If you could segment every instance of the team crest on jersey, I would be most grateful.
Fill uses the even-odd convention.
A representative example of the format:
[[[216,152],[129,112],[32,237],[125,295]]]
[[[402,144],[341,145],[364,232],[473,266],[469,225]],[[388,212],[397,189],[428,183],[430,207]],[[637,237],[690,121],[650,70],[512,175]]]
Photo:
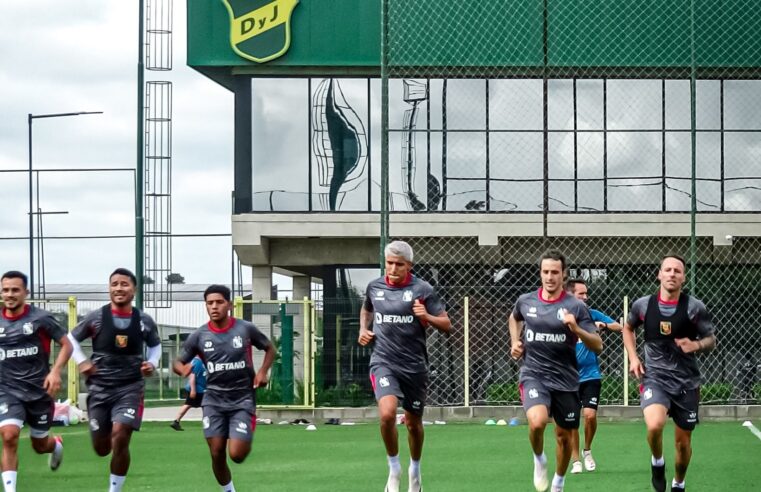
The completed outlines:
[[[126,335],[116,335],[115,339],[115,343],[116,347],[121,348],[126,348],[128,344],[128,336]]]
[[[663,335],[667,336],[671,334],[672,330],[671,322],[664,321],[660,321],[660,333]]]
[[[241,336],[235,336],[233,339],[232,344],[234,348],[241,348],[243,344],[242,345],[242,340]]]
[[[0,405],[0,414],[6,414],[8,411],[8,405],[7,403],[3,403],[1,404]]]
[[[22,331],[24,335],[30,335],[32,334],[34,330],[33,325],[31,322],[26,322],[22,327]]]
[[[403,300],[404,302],[408,302],[412,301],[413,297],[412,291],[408,290],[407,290],[403,292]]]
[[[559,321],[563,321],[564,319],[565,314],[568,312],[567,309],[563,308],[559,308],[557,312],[557,318]]]

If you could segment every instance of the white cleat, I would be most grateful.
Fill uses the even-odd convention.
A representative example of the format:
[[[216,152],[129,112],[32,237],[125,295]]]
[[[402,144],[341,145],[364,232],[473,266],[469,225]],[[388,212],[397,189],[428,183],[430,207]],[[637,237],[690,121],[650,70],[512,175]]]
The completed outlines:
[[[581,461],[577,461],[572,462],[571,473],[574,474],[578,474],[582,473],[583,469]]]
[[[395,474],[389,473],[387,483],[385,488],[385,492],[399,492],[400,484],[400,480],[401,474]]]
[[[534,460],[534,475],[533,480],[534,486],[537,492],[543,492],[547,490],[549,486],[549,483],[547,475],[547,463],[542,464]]]
[[[49,458],[49,466],[52,471],[56,471],[60,466],[62,462],[63,456],[63,441],[61,436],[55,436],[55,440],[58,445],[50,455]]]
[[[419,474],[415,474],[409,473],[409,481],[408,492],[422,492],[421,477]]]
[[[596,464],[594,459],[592,456],[591,451],[585,451],[583,452],[584,458],[584,466],[587,471],[594,471],[596,468]]]

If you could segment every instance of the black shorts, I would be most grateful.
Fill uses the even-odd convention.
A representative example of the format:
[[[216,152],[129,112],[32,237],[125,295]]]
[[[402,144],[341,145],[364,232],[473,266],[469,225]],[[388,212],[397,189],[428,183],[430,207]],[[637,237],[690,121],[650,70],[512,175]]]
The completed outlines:
[[[659,404],[666,407],[675,424],[682,429],[689,431],[694,430],[699,421],[699,405],[700,395],[699,388],[688,390],[683,390],[678,393],[670,393],[666,391],[658,386],[651,383],[645,383],[640,388],[640,394],[641,406],[643,409],[652,404]]]
[[[181,391],[181,397],[185,398],[184,404],[189,406],[193,408],[201,408],[202,404],[204,393],[198,393],[197,391],[195,398],[190,398],[190,394],[187,390],[183,389]]]
[[[131,426],[135,431],[140,429],[144,409],[142,388],[138,390],[121,390],[91,391],[87,398],[87,408],[91,434],[96,435],[110,434],[114,422]]]
[[[535,380],[525,380],[519,384],[520,394],[524,410],[527,411],[532,407],[536,405],[544,405],[548,408],[549,414],[558,426],[565,429],[578,429],[580,422],[581,403],[579,399],[579,393],[576,391],[567,392],[548,389],[542,382]]]
[[[594,379],[592,380],[588,380],[580,383],[579,390],[579,395],[581,402],[583,408],[589,408],[597,411],[601,389],[601,379]]]
[[[402,406],[404,410],[416,415],[422,415],[424,410],[427,395],[428,379],[428,373],[406,373],[399,371],[394,371],[384,366],[374,366],[370,368],[370,377],[375,397],[378,401],[385,396],[392,395],[402,399]]]
[[[19,428],[23,427],[24,423],[28,424],[30,428],[30,436],[34,438],[43,438],[48,436],[54,412],[54,404],[53,400],[49,395],[45,395],[40,398],[29,401],[24,401],[9,393],[0,392],[0,427],[7,425],[13,425]]]

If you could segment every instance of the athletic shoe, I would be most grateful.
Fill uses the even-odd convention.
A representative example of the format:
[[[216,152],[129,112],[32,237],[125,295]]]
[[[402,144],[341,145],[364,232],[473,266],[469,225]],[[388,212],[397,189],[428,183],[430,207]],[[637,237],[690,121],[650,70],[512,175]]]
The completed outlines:
[[[409,481],[408,492],[422,492],[421,478],[419,474],[415,475],[409,473]]]
[[[553,485],[551,489],[551,492],[563,492],[563,487],[561,487]]]
[[[57,446],[49,456],[49,466],[52,471],[56,471],[60,466],[62,462],[63,456],[63,440],[61,436],[55,436],[54,441],[55,439],[56,444],[60,444],[60,446]],[[55,450],[58,449],[58,451]]]
[[[657,492],[665,492],[666,490],[665,467],[665,463],[663,466],[659,466],[651,465],[651,482],[653,489]]]
[[[534,476],[533,481],[535,488],[537,492],[543,492],[547,490],[549,486],[549,483],[547,475],[547,463],[541,464],[535,458],[534,463]]]
[[[384,490],[386,492],[399,492],[401,474],[396,474],[396,475],[389,473],[389,474],[386,486]]]
[[[583,469],[581,461],[576,460],[572,464],[571,473],[574,474],[578,474],[582,473]]]
[[[594,471],[596,468],[596,464],[594,458],[592,457],[591,450],[585,450],[584,452],[583,450],[584,462],[584,466],[587,471]]]
[[[686,489],[685,488],[673,487],[672,485],[671,492],[685,492]]]
[[[179,421],[175,420],[170,424],[170,427],[174,429],[176,431],[184,431],[184,430],[181,426]]]

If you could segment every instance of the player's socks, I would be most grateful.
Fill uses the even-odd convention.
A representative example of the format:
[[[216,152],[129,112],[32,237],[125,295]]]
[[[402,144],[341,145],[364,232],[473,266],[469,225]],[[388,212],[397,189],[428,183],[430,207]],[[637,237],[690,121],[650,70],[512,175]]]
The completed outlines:
[[[656,458],[653,456],[651,456],[651,465],[654,466],[665,466],[665,461],[664,457]]]
[[[395,475],[401,474],[401,466],[398,454],[395,456],[388,456],[389,472]]]
[[[2,477],[4,488],[4,492],[16,492],[16,487],[17,471],[2,471]]]
[[[121,476],[113,474],[110,474],[109,483],[109,492],[121,492],[123,486],[127,476]]]
[[[684,490],[685,488],[685,481],[679,482],[674,478],[672,481],[672,490],[676,489],[680,490]]]
[[[408,470],[409,486],[408,488],[409,492],[419,492],[422,490],[420,470],[420,460],[414,460],[410,459],[410,465]]]
[[[556,473],[555,472],[552,482],[552,492],[562,492],[564,488],[564,482],[565,478],[564,476],[560,476]]]
[[[233,483],[232,479],[227,485],[222,485],[221,487],[221,491],[224,492],[236,492]]]
[[[395,456],[388,456],[389,475],[385,489],[385,492],[399,492],[399,488],[401,475],[401,467],[398,454]]]

